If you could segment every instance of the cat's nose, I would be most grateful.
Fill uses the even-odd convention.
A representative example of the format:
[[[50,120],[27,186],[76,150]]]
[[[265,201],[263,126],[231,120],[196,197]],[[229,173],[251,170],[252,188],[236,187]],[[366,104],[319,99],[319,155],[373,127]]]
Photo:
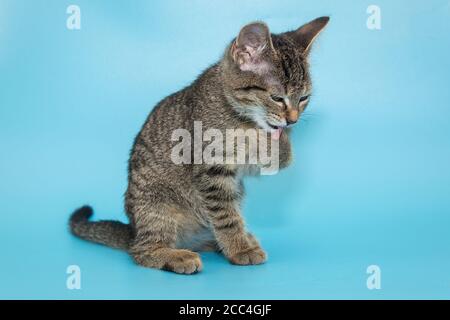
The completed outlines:
[[[290,125],[295,124],[298,120],[299,116],[299,112],[296,110],[290,109],[286,116],[286,121],[288,125]]]
[[[286,119],[287,125],[291,125],[295,124],[298,120],[299,119],[292,120],[288,118]]]

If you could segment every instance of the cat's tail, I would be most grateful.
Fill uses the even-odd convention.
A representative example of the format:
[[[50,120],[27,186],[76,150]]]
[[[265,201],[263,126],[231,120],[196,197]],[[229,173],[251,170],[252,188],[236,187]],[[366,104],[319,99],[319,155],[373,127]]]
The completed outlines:
[[[70,218],[69,223],[71,232],[76,236],[85,240],[105,245],[110,247],[124,250],[128,250],[132,239],[132,230],[130,225],[117,221],[113,221],[105,220],[93,222],[89,221],[89,219],[93,214],[93,209],[89,206],[84,206],[74,211]]]

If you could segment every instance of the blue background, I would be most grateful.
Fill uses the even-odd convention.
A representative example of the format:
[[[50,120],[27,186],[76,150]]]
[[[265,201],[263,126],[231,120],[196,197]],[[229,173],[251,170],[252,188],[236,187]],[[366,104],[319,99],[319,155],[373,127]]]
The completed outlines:
[[[0,0],[0,262],[0,298],[151,298],[216,298],[450,298],[450,89],[450,2],[446,0],[424,1],[375,1],[382,9],[382,30],[374,31],[366,27],[368,1],[262,1],[103,1],[97,0],[49,1]],[[331,15],[331,22],[313,50],[311,61],[316,90],[308,113],[293,135],[296,159],[294,165],[276,176],[248,179],[245,213],[249,228],[257,234],[269,255],[268,264],[244,268],[231,265],[215,253],[202,254],[205,270],[196,276],[182,276],[135,266],[126,253],[81,241],[69,235],[66,224],[69,214],[78,206],[88,203],[94,207],[97,219],[125,219],[123,208],[127,160],[132,141],[151,109],[160,99],[190,83],[201,71],[220,57],[227,43],[238,33],[240,26],[257,19],[266,21],[273,32],[287,31],[321,15]],[[73,3],[81,7],[82,29],[73,31],[66,29],[66,7]],[[72,264],[80,265],[82,275],[82,290],[66,289],[66,267]],[[380,266],[382,273],[381,290],[368,290],[366,268],[373,264]]]

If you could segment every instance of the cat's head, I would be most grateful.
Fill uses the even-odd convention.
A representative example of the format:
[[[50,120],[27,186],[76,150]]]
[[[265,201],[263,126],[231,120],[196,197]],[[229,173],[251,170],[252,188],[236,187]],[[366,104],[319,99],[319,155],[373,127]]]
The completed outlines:
[[[297,122],[301,114],[307,106],[311,92],[311,80],[307,60],[311,45],[329,21],[329,17],[322,17],[312,21],[293,31],[275,35],[270,33],[269,29],[265,23],[257,22],[244,26],[227,50],[223,62],[224,83],[227,97],[235,109],[241,116],[254,122],[260,127],[270,132],[277,132]]]

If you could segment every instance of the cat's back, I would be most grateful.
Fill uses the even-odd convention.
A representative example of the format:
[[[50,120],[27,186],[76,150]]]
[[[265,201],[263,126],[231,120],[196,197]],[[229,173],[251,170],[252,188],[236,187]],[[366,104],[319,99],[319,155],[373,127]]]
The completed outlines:
[[[184,129],[193,135],[193,129],[194,121],[202,120],[205,111],[211,108],[209,100],[213,94],[213,88],[218,84],[213,82],[217,74],[217,65],[213,65],[204,72],[190,85],[168,96],[158,103],[149,115],[136,140],[142,140],[146,142],[151,143],[150,148],[153,152],[161,152],[165,153],[169,152],[173,144],[171,140],[174,131],[178,129]]]

